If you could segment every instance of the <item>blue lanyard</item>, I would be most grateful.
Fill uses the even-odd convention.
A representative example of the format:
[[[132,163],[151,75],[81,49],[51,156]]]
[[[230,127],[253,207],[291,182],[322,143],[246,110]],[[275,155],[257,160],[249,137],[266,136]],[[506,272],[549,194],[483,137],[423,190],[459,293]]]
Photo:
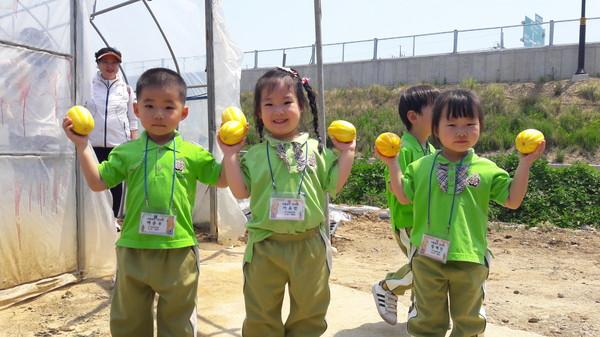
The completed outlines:
[[[144,180],[145,198],[146,206],[149,206],[149,197],[147,179],[147,164],[148,142],[148,138],[146,138],[146,141],[144,155]],[[176,143],[175,138],[172,139],[173,145],[173,172],[171,194],[169,207],[173,207],[174,193],[174,188],[176,177]]]
[[[431,199],[431,195],[432,177],[435,166],[436,161],[438,156],[441,152],[440,150],[435,156],[433,162],[430,173],[429,181],[428,200],[428,206],[427,221],[428,231],[430,231],[430,221]],[[448,235],[451,225],[451,221],[453,213],[453,208],[455,203],[456,193],[458,182],[456,181],[457,177],[458,170],[462,165],[464,157],[462,157],[456,169],[455,176],[455,183],[452,201],[449,219],[448,221],[446,235]]]
[[[426,141],[425,146],[424,148],[418,140],[417,140],[419,144],[424,155],[425,156],[429,154],[429,145],[428,141]]]
[[[301,194],[305,196],[305,194],[301,192],[301,190],[306,170],[306,169],[308,165],[308,139],[305,144],[306,144],[306,148],[305,157],[306,162],[302,174],[297,194],[301,196]],[[269,144],[267,140],[266,142],[266,146],[267,158],[271,177],[272,185],[274,191],[277,191],[271,164],[269,150]]]

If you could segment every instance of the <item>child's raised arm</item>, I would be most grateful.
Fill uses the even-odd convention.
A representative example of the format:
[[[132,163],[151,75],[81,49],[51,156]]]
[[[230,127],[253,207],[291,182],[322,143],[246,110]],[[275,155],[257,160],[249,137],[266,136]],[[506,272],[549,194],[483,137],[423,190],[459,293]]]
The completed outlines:
[[[78,157],[82,171],[87,183],[91,190],[97,192],[106,190],[108,187],[104,182],[101,177],[95,160],[92,151],[88,145],[88,135],[79,135],[73,131],[73,123],[71,119],[67,117],[64,117],[62,126],[64,131],[69,139],[75,144]]]
[[[335,147],[339,150],[338,163],[338,177],[337,192],[339,193],[344,185],[347,181],[350,175],[352,167],[354,162],[354,158],[356,145],[356,139],[354,139],[350,142],[342,142],[338,141],[335,137],[330,137]]]
[[[374,152],[377,158],[379,158],[382,162],[388,166],[390,177],[390,190],[396,197],[398,201],[402,204],[410,204],[411,202],[406,196],[404,192],[404,188],[402,180],[403,175],[398,161],[398,157],[397,153],[394,157],[389,157],[382,155],[379,151],[375,145],[374,147]]]
[[[238,153],[246,143],[246,137],[244,137],[240,143],[231,146],[223,143],[217,134],[217,141],[223,153],[222,165],[226,176],[226,181],[234,197],[238,199],[244,199],[249,197],[249,193],[245,183],[240,165],[239,157]]]
[[[520,154],[520,158],[519,163],[509,190],[509,197],[504,201],[504,206],[511,209],[517,209],[521,204],[526,193],[527,189],[530,168],[534,161],[538,159],[544,151],[547,143],[543,140],[537,147],[535,151],[529,154]]]

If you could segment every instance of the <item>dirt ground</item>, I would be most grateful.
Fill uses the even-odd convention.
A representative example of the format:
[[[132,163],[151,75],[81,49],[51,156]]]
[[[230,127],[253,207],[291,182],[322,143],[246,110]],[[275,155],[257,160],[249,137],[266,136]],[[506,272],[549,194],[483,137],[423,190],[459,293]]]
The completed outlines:
[[[495,256],[488,282],[488,295],[485,302],[489,322],[519,330],[525,330],[546,336],[600,336],[600,233],[592,228],[571,230],[551,228],[525,229],[521,226],[492,223],[489,232],[489,244]],[[89,280],[59,289],[0,311],[0,337],[34,336],[109,336],[108,321],[110,298],[111,278]],[[334,266],[331,278],[332,283],[349,287],[369,293],[372,284],[385,276],[387,272],[398,267],[406,262],[389,229],[389,221],[380,219],[378,211],[365,214],[354,214],[352,221],[343,221],[334,232],[333,245],[338,251],[334,254]],[[227,248],[211,242],[201,242],[201,258],[213,261],[241,261],[240,254],[227,254]],[[406,308],[409,304],[409,295],[398,299]],[[399,315],[399,321],[406,321],[402,311]],[[211,287],[208,283],[200,287]]]

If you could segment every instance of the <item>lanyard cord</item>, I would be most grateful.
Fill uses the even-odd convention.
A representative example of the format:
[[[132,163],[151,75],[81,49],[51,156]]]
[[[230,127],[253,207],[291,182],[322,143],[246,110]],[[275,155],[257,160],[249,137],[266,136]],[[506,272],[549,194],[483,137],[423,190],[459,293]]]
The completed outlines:
[[[145,196],[145,200],[146,206],[149,206],[149,197],[147,179],[147,165],[148,143],[148,138],[146,138],[146,142],[144,154],[144,182]],[[176,164],[176,142],[174,137],[173,139],[173,151],[174,155],[173,166],[173,175],[171,192],[170,203],[169,207],[171,208],[173,207],[174,193],[174,188],[176,177],[176,168],[175,170]]]
[[[435,155],[430,173],[429,181],[428,200],[428,206],[427,221],[428,231],[430,231],[430,220],[431,200],[432,176],[437,158],[441,151],[440,151]],[[460,161],[456,169],[455,176],[455,183],[452,201],[448,223],[446,233],[448,236],[450,229],[451,225],[451,221],[453,213],[453,208],[455,203],[456,193],[458,182],[456,181],[459,168],[461,168],[464,157]]]
[[[425,156],[429,154],[429,145],[428,141],[426,141],[425,146],[424,148],[423,145],[417,140],[419,144],[424,155]]]
[[[304,169],[302,173],[301,179],[297,193],[298,195],[303,194],[301,191],[302,186],[307,166],[308,166],[308,139],[305,144],[306,144],[306,148],[305,157],[306,161]],[[267,158],[271,177],[272,185],[274,191],[277,191],[271,164],[269,150],[269,145],[268,141],[265,142],[266,146]]]

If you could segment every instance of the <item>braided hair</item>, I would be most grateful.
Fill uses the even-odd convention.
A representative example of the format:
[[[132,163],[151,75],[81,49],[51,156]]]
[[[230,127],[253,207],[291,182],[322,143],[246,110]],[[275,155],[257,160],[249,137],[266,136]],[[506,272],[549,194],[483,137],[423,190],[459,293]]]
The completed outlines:
[[[262,142],[263,136],[264,124],[260,116],[260,105],[262,98],[261,97],[263,90],[272,91],[278,84],[283,83],[293,89],[296,95],[301,113],[304,113],[307,102],[313,116],[313,128],[318,140],[318,149],[321,154],[323,150],[323,144],[318,126],[318,118],[317,95],[315,91],[309,84],[309,79],[304,78],[300,78],[297,71],[291,68],[281,67],[277,67],[268,71],[260,77],[256,84],[254,91],[254,116],[256,129]],[[306,96],[304,93],[306,90]]]

